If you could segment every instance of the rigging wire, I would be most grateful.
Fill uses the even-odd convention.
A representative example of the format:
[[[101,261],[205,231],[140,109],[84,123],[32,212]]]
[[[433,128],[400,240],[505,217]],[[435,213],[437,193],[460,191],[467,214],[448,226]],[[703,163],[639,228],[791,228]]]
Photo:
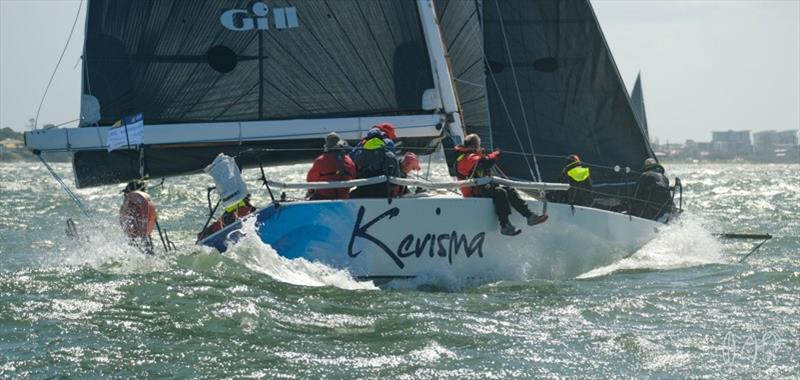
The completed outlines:
[[[519,136],[516,126],[511,115],[507,104],[500,90],[499,85],[492,71],[488,67],[488,59],[484,52],[484,60],[487,66],[487,71],[489,72],[491,80],[498,94],[499,99],[502,105],[514,135],[521,149],[525,149],[523,145],[522,140]],[[527,167],[528,167],[531,177],[535,177],[532,168],[532,167],[527,155],[524,156]]]
[[[36,115],[34,121],[34,129],[38,129],[38,121],[40,113],[42,107],[47,94],[68,47],[70,42],[78,20],[83,4],[83,0],[80,0],[78,9],[75,16],[72,26],[65,44],[59,57],[56,65],[47,84],[39,105],[37,109]]]
[[[509,62],[519,104],[529,143],[532,155],[534,154],[533,159],[536,172],[536,179],[541,181],[541,176],[535,154],[535,152],[529,130],[530,126],[522,98],[521,92],[509,44],[508,43],[508,39],[504,24],[502,13],[500,9],[499,0],[495,0],[495,3],[505,48]]]
[[[94,223],[94,219],[84,204],[78,196],[69,188],[52,168],[44,159],[40,153],[35,154],[38,159],[39,159],[49,172],[54,179],[60,184],[63,189],[68,195],[75,203],[80,210],[88,219]]]

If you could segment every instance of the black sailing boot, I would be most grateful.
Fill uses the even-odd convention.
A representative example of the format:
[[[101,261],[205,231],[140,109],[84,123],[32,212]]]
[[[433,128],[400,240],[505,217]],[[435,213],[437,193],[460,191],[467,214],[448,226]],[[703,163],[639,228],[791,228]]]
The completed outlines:
[[[534,213],[531,214],[531,215],[527,217],[527,225],[532,226],[543,223],[548,219],[548,215],[547,214],[541,215],[541,216]]]
[[[519,235],[522,231],[518,228],[513,225],[509,222],[504,225],[501,226],[501,234],[508,236],[514,236]]]

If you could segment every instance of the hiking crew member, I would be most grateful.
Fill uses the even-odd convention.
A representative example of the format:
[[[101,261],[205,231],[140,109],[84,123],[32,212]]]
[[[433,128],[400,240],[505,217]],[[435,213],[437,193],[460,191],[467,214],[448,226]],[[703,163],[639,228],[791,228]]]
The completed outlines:
[[[542,223],[548,219],[547,215],[540,216],[532,212],[516,190],[507,186],[500,186],[492,183],[478,187],[462,187],[461,190],[464,197],[477,197],[492,198],[495,210],[499,220],[502,234],[512,236],[520,234],[521,230],[512,225],[509,219],[512,207],[527,219],[527,224],[531,226]],[[489,154],[484,154],[480,146],[480,137],[475,134],[470,134],[465,137],[464,144],[456,146],[456,151],[460,153],[456,161],[457,179],[462,180],[490,176],[490,170],[495,166],[500,155],[500,151],[495,151]]]
[[[198,234],[198,240],[202,239],[222,229],[226,226],[236,223],[237,221],[254,212],[256,209],[250,202],[250,195],[237,163],[235,159],[222,153],[220,153],[211,164],[203,170],[214,179],[216,190],[220,198],[220,203],[224,211],[217,221],[211,224]]]
[[[128,183],[126,187],[122,192],[124,195],[123,203],[119,212],[119,221],[124,233],[137,244],[144,242],[145,249],[148,254],[153,254],[152,247],[149,247],[150,236],[155,226],[157,216],[154,202],[147,193],[146,184],[143,180],[136,180]]]
[[[395,155],[388,146],[383,132],[379,128],[374,128],[367,132],[366,138],[354,149],[353,158],[357,171],[357,178],[369,178],[384,175],[398,177],[400,174],[398,161]],[[371,185],[359,186],[350,193],[351,198],[373,198],[386,197],[390,196],[390,190],[385,182]]]
[[[560,175],[560,183],[569,183],[570,189],[566,192],[559,192],[562,196],[560,202],[572,205],[584,206],[588,207],[592,205],[594,197],[592,191],[592,181],[590,175],[590,169],[582,164],[578,155],[573,154],[567,157],[566,164]]]
[[[644,161],[643,172],[638,181],[636,191],[634,195],[635,201],[634,206],[631,211],[632,215],[655,220],[667,212],[674,208],[670,191],[669,180],[664,174],[664,169],[654,158],[649,158]]]
[[[250,202],[250,195],[249,195],[234,205],[225,208],[223,213],[218,220],[213,223],[204,231],[201,234],[206,236],[220,230],[226,226],[233,223],[257,210]]]
[[[345,150],[348,148],[346,141],[340,139],[336,133],[332,132],[326,136],[323,154],[316,158],[307,174],[306,182],[319,182],[342,181],[353,180],[356,176],[356,168],[351,158],[347,155]],[[336,188],[334,189],[309,189],[307,196],[309,200],[334,199],[349,199],[349,188]]]

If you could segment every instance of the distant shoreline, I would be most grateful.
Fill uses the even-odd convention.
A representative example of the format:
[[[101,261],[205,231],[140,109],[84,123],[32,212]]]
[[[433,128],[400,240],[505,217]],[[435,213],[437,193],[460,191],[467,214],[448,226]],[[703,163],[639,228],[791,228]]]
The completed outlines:
[[[774,160],[770,161],[766,160],[758,160],[737,158],[729,159],[703,159],[699,160],[683,159],[672,159],[659,157],[659,161],[663,164],[736,164],[741,164],[745,163],[750,164],[800,164],[800,156],[793,160],[788,159],[784,160]]]
[[[0,147],[0,162],[32,162],[37,161],[36,156],[30,151],[26,149],[4,149]],[[71,162],[73,157],[72,153],[66,152],[43,152],[42,154],[48,162]]]

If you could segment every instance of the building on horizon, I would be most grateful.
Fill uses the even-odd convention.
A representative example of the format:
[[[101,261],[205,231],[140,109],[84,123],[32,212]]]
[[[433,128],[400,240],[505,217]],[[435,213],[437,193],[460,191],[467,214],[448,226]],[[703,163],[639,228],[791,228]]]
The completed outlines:
[[[753,151],[753,147],[750,136],[750,130],[738,131],[728,130],[726,131],[713,131],[712,134],[711,148],[714,155],[722,158],[745,157],[751,155]]]
[[[770,130],[766,131],[753,133],[753,158],[760,161],[790,160],[794,157],[797,157],[800,151],[799,142],[800,138],[797,130],[787,130],[781,131]]]

